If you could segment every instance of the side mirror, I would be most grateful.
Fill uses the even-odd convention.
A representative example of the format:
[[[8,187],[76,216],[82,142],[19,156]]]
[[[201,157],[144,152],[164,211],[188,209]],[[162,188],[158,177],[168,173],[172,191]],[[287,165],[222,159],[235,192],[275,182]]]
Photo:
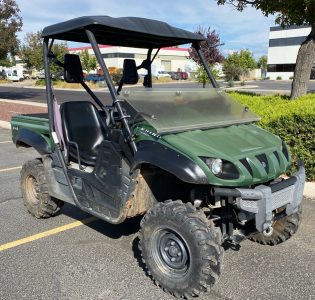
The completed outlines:
[[[135,60],[131,59],[125,59],[124,62],[123,71],[123,75],[122,80],[124,84],[136,84],[138,81],[138,74],[136,65]]]
[[[64,58],[64,80],[69,83],[79,83],[83,82],[83,75],[82,66],[78,55],[74,54],[66,54]]]

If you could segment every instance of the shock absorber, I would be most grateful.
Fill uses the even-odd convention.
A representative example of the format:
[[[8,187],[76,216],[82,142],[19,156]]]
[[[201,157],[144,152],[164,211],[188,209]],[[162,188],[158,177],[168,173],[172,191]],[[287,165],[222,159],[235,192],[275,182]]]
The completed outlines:
[[[207,196],[207,186],[205,185],[196,185],[195,188],[194,201],[194,206],[198,208],[201,204],[202,202],[206,200]]]

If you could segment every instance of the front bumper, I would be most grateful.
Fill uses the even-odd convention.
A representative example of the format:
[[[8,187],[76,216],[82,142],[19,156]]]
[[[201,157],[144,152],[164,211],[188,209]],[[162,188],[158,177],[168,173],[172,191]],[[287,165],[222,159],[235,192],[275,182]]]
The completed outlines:
[[[302,200],[303,193],[305,182],[305,170],[303,161],[299,159],[299,169],[297,172],[293,173],[291,178],[278,183],[267,186],[265,185],[260,185],[253,189],[249,189],[237,188],[233,190],[231,189],[215,189],[214,194],[224,196],[229,196],[236,197],[236,203],[238,208],[255,214],[256,229],[261,232],[267,229],[270,225],[273,218],[273,211],[285,205],[286,205],[286,215],[289,216],[297,212],[299,206]]]
[[[242,195],[236,199],[238,208],[255,214],[256,229],[261,232],[268,228],[273,218],[273,211],[278,208],[286,205],[286,215],[289,216],[297,212],[299,206],[302,200],[303,193],[305,182],[305,170],[303,161],[299,160],[299,170],[291,175],[296,178],[296,180],[293,184],[281,189],[277,189],[277,186],[283,184],[282,182],[269,186],[262,185],[258,186],[254,189],[237,189]]]

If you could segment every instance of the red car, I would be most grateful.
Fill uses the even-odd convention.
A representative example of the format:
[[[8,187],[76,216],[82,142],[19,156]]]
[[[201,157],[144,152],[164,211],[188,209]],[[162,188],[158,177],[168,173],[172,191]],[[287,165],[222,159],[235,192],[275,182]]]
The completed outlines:
[[[187,80],[188,78],[188,73],[186,72],[179,72],[180,74],[181,79],[183,80]]]

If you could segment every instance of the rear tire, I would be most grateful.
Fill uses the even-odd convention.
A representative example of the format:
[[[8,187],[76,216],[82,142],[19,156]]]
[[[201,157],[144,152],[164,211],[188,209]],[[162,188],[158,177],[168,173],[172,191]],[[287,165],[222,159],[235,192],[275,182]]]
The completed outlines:
[[[249,239],[255,242],[260,243],[264,245],[269,245],[273,246],[284,242],[292,237],[297,231],[301,223],[302,219],[302,204],[298,207],[298,211],[294,214],[290,216],[287,216],[278,220],[276,220],[272,227],[273,227],[273,231],[270,236],[266,236],[261,232],[257,232],[250,235]],[[279,213],[285,209],[285,205],[279,209]]]
[[[219,279],[223,268],[224,251],[221,245],[222,241],[221,233],[217,232],[212,222],[210,223],[202,212],[197,211],[191,204],[184,204],[179,200],[173,202],[169,200],[163,203],[160,203],[149,209],[143,218],[140,225],[139,238],[140,239],[139,248],[142,252],[143,260],[148,270],[148,274],[152,276],[155,281],[156,285],[161,286],[165,292],[170,293],[176,297],[184,297],[189,299],[193,296],[198,296],[212,288]]]
[[[23,165],[20,176],[20,185],[21,191],[23,198],[24,204],[31,215],[37,218],[48,218],[58,213],[61,209],[64,204],[65,203],[61,200],[51,197],[48,192],[47,181],[43,165],[41,159],[35,159],[29,161]]]

